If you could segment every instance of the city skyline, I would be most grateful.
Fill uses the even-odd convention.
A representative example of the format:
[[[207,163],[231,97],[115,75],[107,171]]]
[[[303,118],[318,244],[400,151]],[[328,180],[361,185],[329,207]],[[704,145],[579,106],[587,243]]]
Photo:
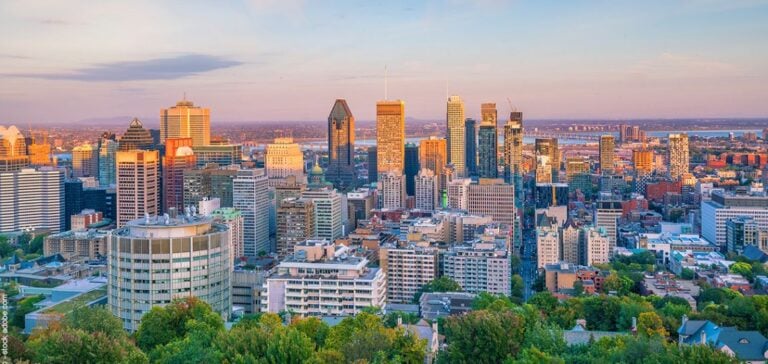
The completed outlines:
[[[467,117],[477,117],[481,102],[497,102],[503,116],[509,112],[506,99],[533,119],[739,117],[765,117],[768,107],[760,98],[768,92],[768,47],[759,35],[768,33],[768,3],[762,1],[733,3],[723,1],[627,4],[454,1],[427,4],[389,3],[385,5],[340,3],[329,6],[302,2],[253,1],[221,4],[212,10],[200,4],[109,3],[84,6],[69,2],[37,3],[8,2],[0,5],[0,30],[25,37],[4,37],[0,79],[7,87],[0,91],[0,104],[8,124],[66,123],[85,119],[124,116],[152,116],[187,93],[189,99],[211,108],[212,123],[229,121],[324,120],[328,105],[338,98],[346,98],[360,120],[375,120],[375,101],[384,98],[384,67],[388,67],[388,97],[406,101],[409,118],[443,120],[446,93],[460,95],[467,106]],[[337,19],[349,30],[343,30],[325,19]],[[38,105],[56,102],[56,112]],[[174,22],[151,21],[173,16]]]

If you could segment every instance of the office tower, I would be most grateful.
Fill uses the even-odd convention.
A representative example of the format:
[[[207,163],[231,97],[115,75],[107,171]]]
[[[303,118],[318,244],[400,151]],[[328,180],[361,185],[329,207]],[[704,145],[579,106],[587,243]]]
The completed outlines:
[[[118,151],[116,156],[117,176],[117,227],[123,227],[129,221],[145,217],[145,215],[154,216],[158,215],[160,207],[158,178],[160,161],[158,151],[132,150],[130,151]]]
[[[368,180],[368,184],[377,182],[378,178],[377,159],[377,146],[370,146],[367,150],[367,162]]]
[[[220,206],[224,208],[229,208],[233,207],[233,182],[237,174],[237,169],[220,169],[216,164],[212,164],[202,169],[187,169],[183,171],[183,206],[196,206],[199,202],[205,198],[216,198],[220,199]]]
[[[535,150],[537,158],[537,162],[539,161],[538,157],[547,156],[547,160],[551,168],[551,182],[557,182],[560,168],[560,155],[558,145],[558,140],[555,138],[537,138],[535,141]]]
[[[505,224],[512,226],[515,224],[516,212],[514,194],[514,186],[504,183],[503,179],[480,179],[479,182],[470,184],[468,190],[468,196],[467,209],[469,213],[479,215],[490,216],[493,222]]]
[[[287,258],[278,265],[277,270],[280,274],[273,275],[267,279],[266,299],[264,311],[274,313],[289,311],[301,316],[352,316],[372,307],[383,308],[386,301],[386,275],[382,269],[368,266],[368,259],[350,254],[346,246],[336,246],[326,241],[316,241],[312,240],[296,246],[294,255]],[[316,283],[320,272],[322,276],[322,286]],[[319,297],[323,297],[323,305],[317,304]]]
[[[654,154],[653,150],[633,150],[632,159],[635,175],[635,187],[636,192],[645,195],[647,183],[649,182],[654,170]]]
[[[603,174],[609,173],[613,173],[614,169],[615,159],[615,137],[612,135],[604,135],[600,136],[599,149],[600,169]]]
[[[287,198],[278,202],[277,215],[277,221],[276,244],[278,257],[281,259],[294,254],[294,246],[299,243],[308,240],[314,236],[314,205],[312,201],[308,199],[296,198]]]
[[[579,157],[573,158],[568,158],[565,164],[566,176],[566,182],[571,183],[575,175],[585,174],[589,174],[590,170],[590,165],[588,159]]]
[[[230,285],[230,280],[233,263],[227,225],[214,223],[210,217],[195,216],[175,217],[153,217],[130,221],[123,227],[109,232],[107,239],[110,245],[108,263],[108,306],[113,315],[121,319],[125,330],[133,332],[138,329],[142,316],[154,307],[168,304],[175,298],[196,296],[206,303],[223,319],[227,319],[232,311]]]
[[[387,288],[387,304],[409,304],[413,302],[416,294],[427,284],[439,277],[439,256],[437,248],[411,246],[399,248],[392,245],[384,245],[379,250],[379,265],[386,274]]]
[[[30,131],[30,136],[27,143],[27,152],[30,165],[35,166],[52,166],[51,151],[51,145],[48,140],[48,133],[45,131],[40,132],[36,138],[34,131]]]
[[[207,108],[195,107],[191,101],[183,100],[168,109],[161,109],[160,114],[160,142],[164,144],[167,138],[191,138],[194,146],[204,146],[210,144],[210,109]]]
[[[594,228],[585,228],[584,232],[586,259],[585,263],[587,266],[591,266],[599,264],[605,264],[609,262],[610,256],[612,256],[612,249],[610,240],[605,230],[598,228]]]
[[[367,189],[357,189],[347,193],[347,200],[350,231],[355,229],[359,221],[369,219],[371,216],[371,210],[375,208],[374,195],[371,190],[366,188]]]
[[[436,176],[442,175],[447,163],[447,158],[446,154],[447,148],[447,144],[445,139],[432,136],[427,139],[420,140],[419,152],[420,156],[419,156],[421,167],[432,170]]]
[[[567,206],[569,201],[568,197],[569,189],[569,185],[566,183],[536,183],[535,190],[534,192],[536,208],[547,208],[553,206]]]
[[[603,229],[607,235],[609,243],[609,256],[613,256],[617,241],[618,221],[621,217],[623,213],[622,205],[620,201],[596,201],[596,211],[594,217],[594,226],[599,229]]]
[[[448,163],[453,164],[457,176],[466,177],[466,153],[465,148],[466,144],[465,137],[465,119],[464,104],[459,96],[453,95],[448,98],[447,105],[446,121],[447,127],[447,153]]]
[[[262,253],[270,253],[269,212],[269,202],[268,179],[264,169],[240,169],[233,181],[233,207],[241,211],[243,218],[243,252],[244,256],[255,257]]]
[[[522,189],[523,136],[522,113],[514,111],[510,113],[510,117],[504,128],[504,161],[505,181],[515,185]]]
[[[399,172],[388,172],[379,175],[379,180],[377,183],[378,194],[380,202],[380,207],[383,209],[397,209],[405,207],[406,187],[405,176]]]
[[[244,220],[240,211],[231,207],[215,209],[211,215],[214,222],[228,226],[228,236],[231,248],[231,256],[234,258],[240,258],[244,256],[243,246],[244,232]]]
[[[116,184],[116,179],[115,175],[116,171],[116,156],[119,146],[117,142],[113,139],[107,138],[101,138],[99,145],[98,169],[99,185],[104,187],[111,186]]]
[[[282,183],[274,187],[275,189],[275,201],[281,201],[287,198],[297,198],[301,197],[302,193],[308,188],[307,184],[302,182],[298,180],[294,177],[290,176]]]
[[[64,203],[63,212],[63,216],[64,224],[63,231],[71,230],[71,221],[70,217],[81,212],[84,208],[83,193],[84,195],[83,182],[78,179],[65,179],[62,186],[64,191],[63,198]]]
[[[558,229],[556,227],[548,226],[539,226],[536,230],[536,241],[537,263],[537,267],[541,269],[548,264],[554,264],[560,261],[560,237]]]
[[[447,207],[452,209],[467,210],[469,201],[469,187],[471,183],[471,179],[465,178],[458,178],[448,182],[447,187]]]
[[[276,138],[274,142],[267,145],[265,155],[265,166],[271,187],[281,182],[288,176],[294,176],[302,180],[304,179],[304,156],[298,144],[294,142],[292,138]]]
[[[426,168],[422,168],[417,176],[415,180],[415,208],[417,209],[429,211],[435,210],[439,208],[439,194],[438,192],[439,182],[437,177],[432,170]]]
[[[559,236],[561,240],[561,247],[560,249],[562,261],[573,264],[581,264],[581,244],[582,238],[581,229],[577,226],[575,224],[572,219],[568,218],[563,226],[559,230]]]
[[[130,123],[129,127],[120,139],[118,150],[120,151],[143,150],[150,150],[154,148],[155,144],[149,130],[145,129],[139,119],[135,118]]]
[[[674,180],[680,179],[682,175],[689,172],[689,143],[688,136],[685,132],[678,134],[669,134],[668,141],[668,148],[669,176]]]
[[[346,190],[354,188],[357,183],[354,154],[355,148],[355,119],[345,99],[337,99],[334,104],[328,119],[328,140],[329,164],[326,173],[326,179],[333,184],[335,188],[342,190]]]
[[[395,101],[379,101],[376,106],[377,130],[377,173],[398,172],[402,173],[404,171],[405,137],[405,101],[397,100]]]
[[[27,148],[25,139],[22,133],[14,126],[10,126],[7,130],[4,126],[0,126],[0,172],[13,171],[17,171],[28,166],[29,164],[29,158],[27,154]]]
[[[493,243],[485,242],[478,242],[470,245],[461,245],[450,248],[443,256],[443,267],[444,275],[459,283],[463,291],[476,294],[483,292],[494,294],[511,295],[511,268],[509,252]]]
[[[536,183],[552,183],[553,179],[553,174],[552,176],[553,169],[549,155],[536,155],[536,162],[535,179]]]
[[[81,209],[92,209],[103,213],[103,218],[113,221],[117,221],[117,202],[116,189],[113,187],[100,187],[98,188],[83,188],[80,195],[81,197]],[[64,201],[68,204],[70,201]]]
[[[418,173],[421,168],[420,166],[419,153],[419,146],[414,143],[407,143],[405,147],[405,168],[404,173],[406,181],[406,190],[407,196],[414,196],[415,192],[414,190],[415,186],[414,183],[415,177]]]
[[[711,200],[702,200],[701,205],[701,223],[702,229],[701,233],[702,237],[712,243],[717,245],[722,251],[726,251],[727,243],[727,220],[744,216],[751,217],[758,225],[758,229],[768,229],[768,197],[761,193],[737,194],[730,192],[726,192],[720,189],[714,189],[711,193]]]
[[[242,144],[210,144],[212,145],[198,146],[192,146],[192,150],[196,156],[197,163],[196,168],[203,168],[209,164],[214,163],[221,167],[233,165],[239,165],[242,161]]]
[[[82,145],[77,146],[72,149],[72,176],[77,177],[98,176],[98,150],[90,144],[87,143]]]
[[[644,131],[640,130],[639,126],[632,126],[623,124],[619,126],[620,138],[620,142],[624,143],[633,142],[645,142],[646,136]]]
[[[165,153],[162,163],[163,189],[163,211],[167,213],[172,206],[178,211],[183,211],[185,207],[190,206],[184,204],[184,171],[195,169],[196,160],[192,148],[192,138],[167,138],[165,141]],[[198,206],[196,204],[191,206]]]
[[[323,188],[321,189],[310,189],[302,192],[301,197],[308,200],[311,200],[314,205],[314,225],[315,227],[313,236],[317,238],[333,241],[344,234],[343,227],[344,223],[343,218],[344,212],[341,210],[347,208],[343,204],[343,197],[336,190],[329,188]]]
[[[498,178],[498,164],[497,160],[498,152],[498,139],[496,117],[495,104],[483,104],[483,119],[479,127],[478,136],[478,174],[480,178]],[[494,109],[488,110],[492,107],[487,105],[492,105]]]
[[[465,140],[466,144],[465,149],[465,158],[467,174],[469,176],[477,176],[478,157],[477,132],[477,121],[471,118],[467,118],[465,121]]]
[[[37,169],[26,168],[16,171],[0,171],[0,233],[16,232],[22,230],[45,229],[49,230],[53,233],[62,232],[65,226],[64,205],[64,174],[61,170],[50,167],[41,167]]]

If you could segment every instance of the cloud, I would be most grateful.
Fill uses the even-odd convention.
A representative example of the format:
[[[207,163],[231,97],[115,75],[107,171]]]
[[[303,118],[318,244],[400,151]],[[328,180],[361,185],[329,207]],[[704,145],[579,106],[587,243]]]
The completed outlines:
[[[707,59],[701,57],[672,53],[663,53],[654,58],[641,61],[630,67],[629,73],[639,76],[652,78],[656,77],[665,78],[675,77],[684,78],[725,77],[736,76],[740,74],[741,70],[736,65],[715,60]]]
[[[219,69],[240,65],[242,62],[221,57],[197,54],[191,54],[168,58],[162,58],[139,61],[130,61],[107,63],[63,73],[45,73],[35,74],[31,73],[17,74],[5,74],[9,76],[55,80],[71,80],[95,82],[106,81],[166,80],[177,79]]]

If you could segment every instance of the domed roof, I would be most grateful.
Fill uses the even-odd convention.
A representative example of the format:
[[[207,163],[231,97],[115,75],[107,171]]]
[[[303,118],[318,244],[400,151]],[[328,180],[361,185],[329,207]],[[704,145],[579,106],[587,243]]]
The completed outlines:
[[[313,167],[311,168],[310,173],[312,175],[322,175],[324,174],[324,170],[318,165],[320,164],[315,163]]]

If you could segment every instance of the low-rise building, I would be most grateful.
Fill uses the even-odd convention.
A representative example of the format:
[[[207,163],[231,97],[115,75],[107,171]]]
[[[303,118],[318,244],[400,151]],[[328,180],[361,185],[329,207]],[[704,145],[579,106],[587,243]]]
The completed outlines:
[[[96,259],[100,259],[107,256],[107,232],[103,231],[90,229],[91,230],[68,231],[47,236],[44,240],[43,249],[44,256],[56,254],[60,254],[67,260],[75,258]]]
[[[473,293],[487,292],[495,294],[511,295],[511,288],[510,255],[506,248],[498,246],[494,243],[482,242],[476,242],[469,245],[454,246],[443,255],[443,274],[457,282],[466,292]]]

